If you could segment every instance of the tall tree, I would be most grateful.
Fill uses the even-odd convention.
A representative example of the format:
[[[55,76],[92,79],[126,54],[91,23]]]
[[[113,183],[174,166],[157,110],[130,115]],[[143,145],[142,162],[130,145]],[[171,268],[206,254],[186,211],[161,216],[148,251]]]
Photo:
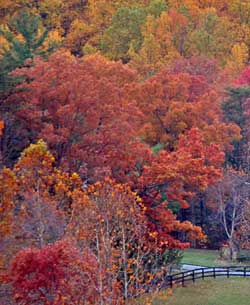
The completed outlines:
[[[141,29],[142,25],[145,21],[146,17],[146,13],[143,9],[135,8],[129,8],[123,7],[118,9],[116,13],[112,19],[112,23],[109,28],[106,29],[103,36],[101,46],[102,51],[110,58],[115,60],[122,59],[124,63],[129,60],[128,52],[131,44],[135,50],[139,49],[142,43],[142,38]]]
[[[137,51],[132,45],[130,51],[131,61],[130,65],[138,70],[142,76],[147,77],[154,74],[175,59],[179,58],[183,50],[185,38],[188,26],[188,21],[186,17],[172,10],[169,12],[163,12],[160,16],[156,17],[151,15],[148,16],[145,24],[142,29],[143,41],[141,48]]]
[[[157,228],[157,223],[164,223],[168,217],[169,213],[172,213],[171,207],[178,211],[180,209],[185,209],[189,207],[190,200],[198,193],[206,190],[207,187],[222,177],[221,166],[224,159],[224,155],[218,145],[213,144],[207,145],[201,135],[198,129],[193,128],[187,134],[180,137],[175,151],[171,152],[163,150],[155,156],[151,164],[145,168],[139,182],[141,182],[141,195],[146,201],[148,205],[148,213],[152,219],[156,217],[157,221],[153,221]]]
[[[32,246],[40,248],[63,237],[65,233],[66,228],[71,211],[70,208],[72,201],[72,191],[76,188],[80,188],[81,184],[81,180],[76,173],[72,175],[59,171],[54,165],[54,158],[47,149],[46,144],[42,141],[38,142],[25,149],[13,170],[3,168],[0,174],[0,206],[1,210],[0,227],[0,233],[1,245],[6,249],[2,252],[1,261],[2,267],[8,267],[10,262],[6,258],[15,254],[22,248]]]
[[[0,71],[0,83],[1,85],[0,90],[3,91],[10,89],[13,84],[15,84],[14,78],[9,73],[15,69],[20,68],[24,66],[27,59],[31,59],[35,57],[33,56],[39,55],[43,56],[47,54],[51,51],[50,46],[47,50],[42,47],[47,37],[48,33],[47,29],[42,29],[41,24],[41,19],[37,16],[32,15],[29,11],[25,10],[20,12],[17,16],[12,19],[6,27],[2,25],[0,29],[0,33],[7,41],[7,47],[2,50],[2,54],[0,61],[1,70]]]
[[[181,224],[172,213],[165,213],[165,222],[159,223],[157,230],[152,224],[158,219],[154,217],[153,213],[149,215],[148,209],[143,203],[140,197],[127,186],[116,183],[110,179],[105,179],[105,182],[98,182],[88,187],[85,192],[79,191],[74,192],[73,213],[72,220],[70,225],[71,235],[75,237],[81,247],[90,247],[96,255],[98,265],[100,269],[106,271],[105,276],[101,273],[98,274],[100,292],[102,292],[100,297],[104,298],[102,288],[107,277],[110,286],[108,288],[111,293],[115,286],[116,282],[120,283],[125,304],[128,304],[129,296],[135,296],[147,291],[153,290],[153,282],[157,280],[160,285],[163,284],[162,279],[162,272],[158,272],[160,267],[164,268],[166,265],[160,263],[160,259],[167,249],[172,249],[173,247],[184,248],[190,244],[175,239],[173,233],[179,231],[189,234],[191,237],[199,239],[204,237],[200,229],[187,222]]]
[[[211,196],[210,200],[214,202],[217,207],[217,212],[219,216],[227,237],[230,251],[230,259],[235,260],[240,249],[241,242],[247,235],[243,228],[248,224],[249,219],[245,218],[245,212],[247,213],[246,208],[249,208],[247,204],[249,199],[249,177],[242,172],[237,172],[233,170],[229,170],[225,175],[221,181],[211,187],[209,194]]]
[[[228,160],[230,164],[234,167],[238,168],[242,168],[248,172],[250,168],[250,136],[249,132],[250,120],[249,108],[250,94],[250,87],[249,89],[250,81],[250,71],[249,66],[242,71],[239,77],[235,80],[233,86],[227,90],[227,97],[224,101],[222,105],[225,116],[227,120],[236,123],[241,129],[242,137],[241,141],[236,141],[234,144],[234,149],[231,154],[228,154]]]
[[[157,74],[157,75],[138,85],[133,93],[136,97],[139,107],[144,114],[146,119],[142,129],[142,136],[144,140],[152,146],[156,145],[160,143],[168,150],[173,150],[180,135],[185,133],[193,127],[197,127],[203,134],[208,143],[215,143],[226,149],[230,148],[230,142],[240,138],[240,128],[235,124],[229,123],[225,123],[220,105],[220,98],[216,90],[209,85],[204,76],[200,75],[192,75],[185,73],[171,73],[168,68]]]
[[[187,55],[204,55],[210,57],[214,57],[219,60],[222,65],[225,65],[226,61],[231,54],[231,50],[233,46],[236,41],[236,37],[235,26],[230,22],[229,18],[225,17],[219,17],[213,9],[205,11],[200,14],[198,23],[194,30],[189,32],[188,38],[186,44]]]
[[[125,62],[129,61],[131,52],[128,51],[132,49],[136,52],[140,49],[143,41],[142,29],[145,22],[147,16],[159,17],[161,13],[167,10],[167,6],[165,1],[159,0],[153,0],[146,6],[141,8],[135,7],[130,8],[128,7],[122,7],[118,9],[112,19],[112,23],[104,32],[104,34],[101,40],[101,49],[109,58],[117,60],[121,59]]]
[[[55,46],[52,41],[48,43],[48,32],[42,25],[41,18],[32,14],[29,10],[24,10],[12,18],[7,25],[0,25],[0,36],[4,37],[6,44],[5,46],[1,46],[0,55],[0,117],[4,120],[5,127],[1,141],[1,151],[4,164],[8,166],[12,166],[14,160],[19,154],[28,144],[25,140],[23,142],[22,123],[15,116],[18,106],[9,104],[6,99],[14,88],[23,78],[11,74],[12,71],[18,68],[29,67],[32,63],[33,58],[38,55],[45,57],[53,50]]]
[[[136,73],[120,63],[109,62],[100,56],[91,56],[83,59],[77,59],[61,54],[53,54],[47,62],[37,59],[35,66],[29,69],[24,69],[18,72],[34,80],[26,83],[20,87],[28,89],[13,96],[13,102],[20,101],[20,110],[18,116],[22,118],[24,128],[29,132],[30,139],[45,138],[49,146],[55,153],[57,164],[72,171],[79,171],[83,178],[93,180],[104,176],[111,175],[118,179],[128,179],[127,173],[132,175],[128,178],[132,180],[136,170],[136,164],[142,161],[142,155],[146,158],[147,148],[142,145],[137,137],[142,115],[133,99],[128,98],[128,87],[133,85],[137,78]]]

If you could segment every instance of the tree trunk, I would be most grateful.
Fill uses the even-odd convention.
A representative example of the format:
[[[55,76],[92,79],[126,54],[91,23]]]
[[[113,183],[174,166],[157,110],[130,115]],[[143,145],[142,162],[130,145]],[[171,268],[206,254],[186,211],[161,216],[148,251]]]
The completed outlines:
[[[234,242],[233,239],[230,239],[229,241],[230,257],[230,261],[234,261],[237,260],[237,256],[238,252],[237,247],[236,247]]]

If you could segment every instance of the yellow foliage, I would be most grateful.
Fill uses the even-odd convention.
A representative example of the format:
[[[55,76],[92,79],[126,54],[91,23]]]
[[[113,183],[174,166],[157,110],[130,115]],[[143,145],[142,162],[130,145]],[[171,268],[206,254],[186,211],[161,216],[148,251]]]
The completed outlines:
[[[246,66],[248,59],[248,52],[249,52],[248,48],[245,43],[238,43],[233,46],[231,53],[231,57],[230,57],[227,65],[227,69],[232,73],[236,75]]]
[[[43,45],[46,49],[50,48],[48,47],[52,45],[54,46],[55,45],[57,46],[62,44],[63,40],[63,38],[61,34],[59,33],[62,31],[58,30],[54,30],[50,31],[46,40]]]
[[[5,49],[8,49],[9,45],[8,41],[2,36],[0,34],[0,59],[2,55],[1,55]]]
[[[51,28],[60,28],[61,26],[62,20],[62,15],[64,7],[64,0],[44,0],[40,2],[39,7],[39,13],[45,14],[46,16],[46,25],[50,27]]]
[[[132,61],[128,64],[133,68],[135,68],[142,76],[146,77],[151,75],[162,69],[166,65],[171,62],[171,61],[180,57],[180,55],[175,47],[173,43],[173,38],[172,34],[170,30],[170,20],[168,14],[164,12],[160,17],[156,19],[152,16],[148,16],[146,23],[143,29],[142,33],[144,37],[144,41],[141,48],[137,54],[131,46],[129,53]]]
[[[199,5],[199,1],[197,0],[169,0],[168,3],[169,3],[169,7],[178,10],[180,8],[181,8],[185,7],[189,12],[192,16],[197,16],[200,11]]]

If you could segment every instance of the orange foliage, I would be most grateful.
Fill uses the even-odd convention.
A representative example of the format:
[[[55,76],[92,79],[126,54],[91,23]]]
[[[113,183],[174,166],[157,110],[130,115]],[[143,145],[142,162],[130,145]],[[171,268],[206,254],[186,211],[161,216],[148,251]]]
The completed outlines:
[[[33,144],[24,151],[13,170],[5,168],[0,172],[0,210],[1,214],[0,221],[0,236],[1,244],[5,249],[1,253],[0,262],[2,267],[6,268],[10,262],[8,257],[12,256],[25,246],[34,246],[41,247],[63,236],[67,222],[66,220],[70,214],[70,206],[72,198],[72,191],[76,188],[80,187],[81,181],[77,174],[70,175],[59,171],[54,165],[54,157],[48,152],[46,144],[41,140],[37,144]]]
[[[4,129],[4,122],[2,121],[0,121],[0,136],[1,138],[3,127]]]
[[[141,198],[127,186],[115,183],[112,179],[106,178],[104,182],[98,182],[90,186],[84,191],[75,191],[74,196],[72,217],[69,227],[70,231],[70,235],[74,237],[82,248],[87,247],[91,247],[96,255],[99,266],[105,266],[106,274],[110,279],[110,292],[116,284],[116,275],[120,270],[124,270],[119,277],[119,281],[124,289],[123,293],[125,300],[129,294],[136,295],[143,292],[151,287],[151,282],[156,276],[151,269],[146,268],[147,264],[150,265],[145,258],[152,257],[155,253],[159,255],[166,250],[174,247],[181,248],[189,247],[188,243],[180,242],[172,236],[172,232],[186,232],[190,238],[199,239],[204,238],[201,228],[194,226],[188,221],[181,223],[172,212],[163,207],[156,209],[151,209],[144,205]],[[156,261],[151,263],[151,267],[155,265]],[[154,225],[157,221],[158,225]]]
[[[6,243],[13,233],[14,217],[15,198],[17,194],[18,189],[17,180],[13,172],[7,168],[3,168],[0,172],[0,254],[0,269],[5,267],[5,265],[9,263],[8,254]]]
[[[132,89],[132,96],[135,95],[140,109],[145,115],[145,124],[142,129],[142,136],[145,141],[151,145],[155,145],[159,143],[163,144],[167,149],[172,150],[175,146],[179,136],[194,127],[199,129],[208,144],[215,143],[219,145],[224,149],[230,149],[230,144],[232,140],[240,138],[240,130],[237,125],[224,123],[218,94],[207,82],[204,76],[192,75],[185,73],[172,73],[167,70],[164,70],[136,87],[134,91]]]
[[[18,70],[18,74],[25,74],[34,80],[21,86],[29,89],[14,97],[15,101],[20,100],[21,105],[19,115],[23,120],[24,127],[33,130],[36,138],[45,138],[49,146],[55,154],[58,165],[71,172],[78,171],[81,176],[92,181],[108,175],[112,175],[121,180],[127,179],[126,173],[133,171],[142,154],[146,159],[147,149],[142,146],[136,137],[138,133],[138,127],[141,123],[142,115],[137,106],[135,101],[127,96],[128,87],[136,81],[136,73],[120,63],[110,62],[97,55],[87,57],[83,60],[78,60],[58,53],[51,56],[47,63],[37,59],[34,68]]]

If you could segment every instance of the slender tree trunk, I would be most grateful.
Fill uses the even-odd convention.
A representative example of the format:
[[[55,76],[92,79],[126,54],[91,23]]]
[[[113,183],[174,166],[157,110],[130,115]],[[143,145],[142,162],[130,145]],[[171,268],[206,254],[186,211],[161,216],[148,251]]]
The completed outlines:
[[[192,224],[196,224],[196,220],[195,209],[195,203],[192,199],[190,204],[191,206],[191,220]],[[195,248],[196,248],[197,242],[196,244],[196,240],[193,240],[192,243],[192,247]]]

